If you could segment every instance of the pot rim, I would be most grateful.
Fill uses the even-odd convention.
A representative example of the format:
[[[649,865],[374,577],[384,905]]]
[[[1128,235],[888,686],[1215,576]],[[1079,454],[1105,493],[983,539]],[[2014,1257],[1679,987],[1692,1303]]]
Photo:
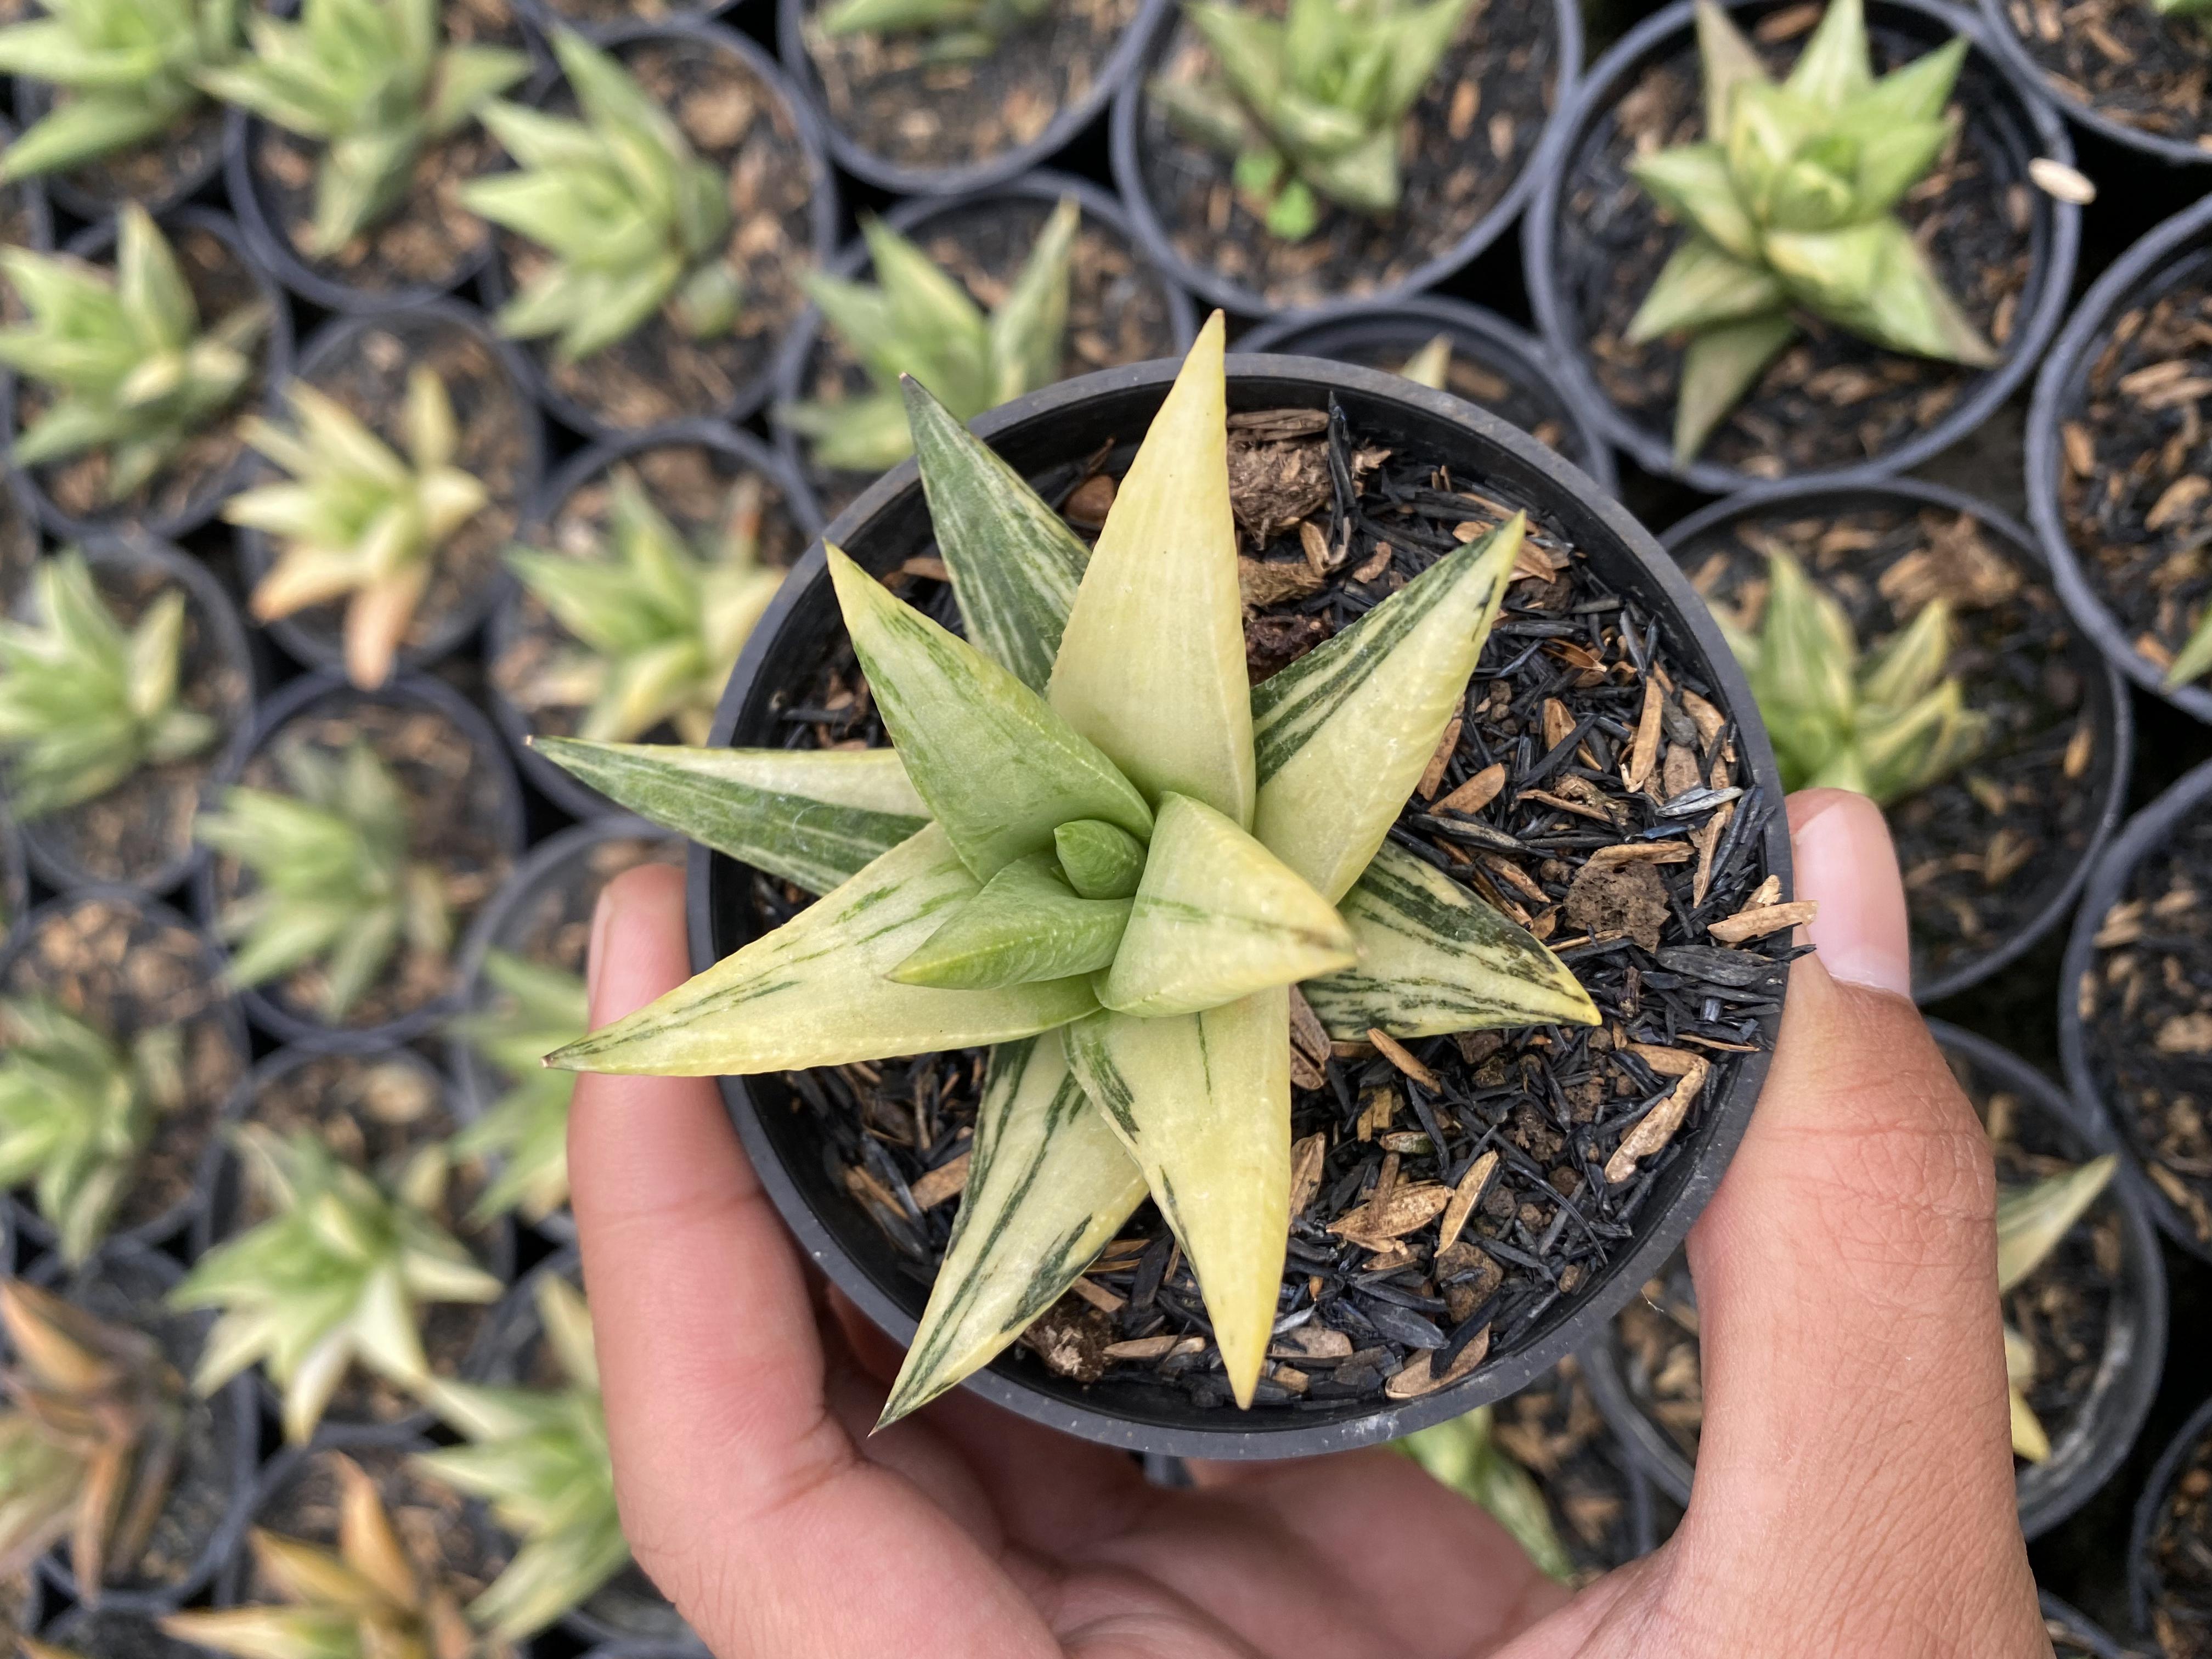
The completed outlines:
[[[2149,1558],[2149,1547],[2161,1507],[2189,1455],[2212,1432],[2212,1399],[2207,1399],[2191,1412],[2187,1419],[2166,1443],[2136,1499],[2130,1532],[2127,1572],[2130,1613],[2138,1631],[2149,1628],[2152,1599],[2160,1591],[2160,1579]]]
[[[2212,163],[2212,150],[2136,129],[2110,117],[2094,104],[2071,97],[2057,88],[2005,15],[2001,0],[1978,0],[1995,49],[2014,71],[2015,79],[2033,88],[2042,99],[2067,118],[2101,137],[2178,167]]]

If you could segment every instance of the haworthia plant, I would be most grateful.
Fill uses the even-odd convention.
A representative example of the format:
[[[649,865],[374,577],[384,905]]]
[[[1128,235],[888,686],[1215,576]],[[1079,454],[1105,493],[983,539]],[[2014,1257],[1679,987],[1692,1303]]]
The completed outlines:
[[[923,33],[929,37],[924,61],[949,62],[988,55],[1012,32],[1049,15],[1052,0],[838,0],[820,14],[820,27],[830,38],[876,33]]]
[[[991,1042],[995,1049],[959,1228],[885,1415],[892,1420],[986,1363],[1065,1290],[1145,1190],[1160,1205],[1196,1271],[1231,1390],[1249,1404],[1271,1333],[1288,1235],[1290,984],[1353,968],[1364,924],[1419,979],[1352,988],[1411,1033],[1598,1017],[1558,958],[1503,919],[1413,888],[1338,912],[1436,749],[1479,655],[1522,532],[1517,520],[1366,615],[1288,687],[1255,696],[1247,679],[1228,486],[1223,319],[1207,324],[1140,447],[1088,563],[1062,549],[1040,501],[951,416],[917,416],[925,486],[969,639],[922,617],[833,548],[830,574],[902,770],[845,753],[659,751],[572,743],[547,751],[629,805],[825,897],[662,1000],[548,1058],[563,1068],[684,1074],[769,1072]],[[927,827],[908,830],[893,788],[908,789]],[[817,812],[841,833],[813,834]]]
[[[2001,1297],[2020,1285],[2039,1269],[2112,1182],[2118,1167],[2117,1155],[2106,1154],[2071,1169],[2059,1171],[2028,1186],[2002,1193],[1997,1207],[1998,1291]],[[2008,1325],[2005,1338],[2013,1448],[2016,1455],[2031,1462],[2045,1462],[2052,1452],[2048,1435],[2027,1398],[2026,1388],[2036,1379],[2035,1348],[2021,1333]]]
[[[481,1062],[507,1079],[505,1092],[453,1140],[453,1151],[462,1158],[489,1158],[498,1169],[471,1211],[480,1222],[515,1212],[532,1223],[542,1222],[568,1202],[567,1130],[574,1078],[540,1065],[544,1054],[583,1037],[587,1029],[586,987],[578,976],[495,948],[485,952],[481,969],[491,998],[487,1007],[454,1020],[448,1030],[475,1050]]]
[[[1486,1407],[1394,1442],[1395,1448],[1413,1458],[1435,1479],[1483,1507],[1505,1528],[1540,1571],[1559,1583],[1571,1582],[1574,1575],[1573,1564],[1553,1522],[1543,1492],[1533,1475],[1498,1444],[1492,1431],[1492,1408]]]
[[[963,422],[1059,378],[1068,308],[1071,262],[1080,216],[1079,204],[1065,197],[1048,217],[1003,299],[988,318],[955,277],[938,267],[922,249],[878,219],[868,218],[862,226],[878,282],[876,287],[816,271],[803,279],[808,293],[834,332],[860,362],[875,385],[866,396],[837,401],[788,403],[779,411],[785,422],[811,441],[813,458],[823,467],[874,472],[893,466],[914,451],[900,380],[911,375]]]
[[[28,20],[0,27],[0,71],[64,89],[49,111],[0,155],[0,182],[70,169],[156,137],[204,102],[197,78],[209,68],[225,63],[238,51],[238,0],[46,0]]]
[[[1790,312],[1799,308],[1889,349],[1984,368],[1997,354],[1942,285],[1921,244],[1894,212],[1899,201],[1936,166],[1954,129],[1945,111],[1968,46],[1961,36],[1878,79],[1872,71],[1862,0],[1832,0],[1786,80],[1777,85],[1718,0],[1697,0],[1696,20],[1704,76],[1705,138],[1639,155],[1630,170],[1659,205],[1686,227],[1686,235],[1656,281],[1628,330],[1631,341],[1687,337],[1673,440],[1677,459],[1689,460],[1769,364],[1799,333]]]

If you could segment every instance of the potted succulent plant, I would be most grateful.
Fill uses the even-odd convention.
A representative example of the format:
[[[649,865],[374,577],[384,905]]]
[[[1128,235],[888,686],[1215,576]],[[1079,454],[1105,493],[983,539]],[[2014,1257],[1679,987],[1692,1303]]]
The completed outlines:
[[[1119,204],[1096,187],[1062,175],[1040,172],[957,198],[912,200],[863,225],[865,235],[805,284],[814,304],[797,325],[769,414],[778,445],[817,520],[842,511],[867,483],[912,453],[897,381],[910,373],[963,420],[1069,374],[1170,355],[1187,348],[1196,325],[1188,296],[1150,266],[1138,250]]]
[[[1350,296],[1386,301],[1430,286],[1473,258],[1505,230],[1540,174],[1553,117],[1581,71],[1580,15],[1572,4],[1477,7],[1467,0],[1297,0],[1287,17],[1249,0],[1197,0],[1160,9],[1146,23],[1143,58],[1115,97],[1111,129],[1114,176],[1138,236],[1152,261],[1206,300],[1253,315],[1304,310]]]
[[[516,162],[516,171],[477,179],[462,189],[463,204],[501,228],[484,282],[502,332],[526,342],[548,407],[576,430],[600,437],[690,418],[744,419],[767,397],[775,356],[803,304],[800,272],[827,257],[835,233],[835,190],[811,120],[766,56],[733,32],[688,18],[611,30],[598,47],[565,30],[552,43],[563,75],[528,106],[495,101],[482,118]]]
[[[2070,118],[2106,139],[2180,167],[2212,161],[2212,127],[2192,87],[2212,66],[2212,44],[2205,36],[2202,0],[2094,0],[2087,8],[2057,8],[2049,0],[1980,0],[1990,40],[2023,82],[2035,86]]]
[[[1723,494],[1755,479],[1906,469],[1977,427],[2027,375],[2060,322],[2075,259],[2079,210],[2030,182],[2030,161],[2070,162],[2063,125],[1978,46],[1980,23],[1938,0],[1835,0],[1825,8],[1692,0],[1645,20],[1607,54],[1577,93],[1554,167],[1534,196],[1522,252],[1540,330],[1563,364],[1562,386],[1644,468]]]
[[[2166,1446],[2142,1490],[2134,1515],[2128,1559],[2128,1588],[2134,1623],[2163,1659],[2195,1659],[2204,1651],[2203,1634],[2208,1615],[2212,1613],[2212,1572],[2206,1568],[2206,1540],[2212,1535],[2212,1400],[2197,1407]]]

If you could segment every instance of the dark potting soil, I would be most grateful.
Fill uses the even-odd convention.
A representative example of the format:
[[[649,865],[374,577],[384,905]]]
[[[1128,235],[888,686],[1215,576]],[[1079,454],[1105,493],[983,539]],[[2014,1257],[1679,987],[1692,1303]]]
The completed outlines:
[[[726,256],[743,283],[743,304],[732,333],[710,342],[693,342],[672,324],[664,309],[627,338],[574,364],[559,362],[548,339],[531,342],[554,387],[611,428],[637,429],[674,419],[715,415],[768,369],[791,323],[805,303],[798,278],[811,257],[811,197],[814,177],[793,117],[781,94],[734,53],[688,40],[648,40],[614,47],[614,54],[678,123],[700,160],[726,178],[732,225]],[[546,265],[548,255],[520,238],[502,232],[495,241],[510,289]],[[563,82],[546,106],[551,114],[573,115],[574,94]]]
[[[1578,465],[1585,459],[1579,439],[1557,396],[1547,388],[1523,384],[1504,362],[1479,356],[1455,337],[1447,368],[1445,390],[1499,416]],[[1396,373],[1440,331],[1426,325],[1426,319],[1411,315],[1404,318],[1404,336],[1387,347],[1364,343],[1324,354],[1334,360]]]
[[[225,989],[212,955],[198,933],[105,897],[88,896],[49,912],[8,970],[0,996],[44,996],[125,1048],[139,1035],[173,1026],[182,1031],[184,1098],[176,1109],[161,1113],[112,1224],[112,1231],[129,1230],[164,1216],[192,1194],[204,1152],[215,1136],[221,1109],[245,1069],[246,1059],[225,1017]]]
[[[2158,1589],[2150,1604],[2150,1626],[2162,1659],[2206,1659],[2212,1655],[2212,1437],[2199,1441],[2177,1474],[2174,1485],[2165,1496],[2148,1540],[2148,1556],[2157,1576]]]
[[[1558,280],[1604,393],[1630,420],[1671,441],[1682,355],[1679,339],[1630,344],[1626,330],[1682,235],[1626,171],[1642,151],[1704,138],[1697,50],[1686,32],[1677,51],[1649,70],[1608,113],[1591,125],[1568,160],[1553,258]],[[1857,464],[1894,448],[1938,422],[1984,371],[1886,350],[1802,314],[1805,334],[1782,354],[1707,441],[1699,458],[1764,478]],[[1972,106],[1964,122],[1933,170],[1908,192],[1897,210],[1927,252],[1938,276],[1985,337],[2002,349],[2031,272],[2032,191]],[[1820,13],[1815,7],[1791,7],[1766,17],[1753,33],[1771,69],[1786,72]],[[1921,54],[1920,46],[1876,25],[1870,31],[1878,73]]]
[[[1576,1571],[1572,1583],[1577,1589],[1638,1558],[1659,1539],[1647,1538],[1639,1516],[1627,1455],[1604,1421],[1576,1359],[1569,1356],[1553,1371],[1494,1408],[1492,1433],[1498,1445],[1533,1475],[1541,1489],[1552,1523]],[[1670,1501],[1655,1492],[1649,1494],[1656,1512],[1649,1518],[1664,1537],[1680,1518]]]
[[[478,753],[468,732],[439,710],[412,702],[393,703],[339,693],[321,702],[280,726],[246,762],[240,781],[247,787],[281,791],[287,787],[274,754],[287,744],[305,743],[335,758],[341,757],[357,741],[366,743],[392,772],[410,806],[410,856],[439,869],[455,939],[504,878],[509,864],[501,836],[504,773]],[[385,1024],[439,998],[452,988],[451,954],[416,950],[402,943],[375,982],[356,1001],[339,1024],[355,1029]],[[302,1018],[314,1018],[324,973],[312,963],[263,988]],[[228,857],[216,857],[212,865],[217,915],[227,915],[253,883],[247,872]]]
[[[763,489],[759,556],[763,565],[787,569],[810,542],[773,479],[755,473],[726,451],[685,443],[662,445],[633,453],[573,489],[555,510],[546,533],[532,538],[532,546],[592,561],[611,558],[614,553],[609,532],[613,470],[632,471],[653,503],[694,548],[716,546],[730,516],[732,489],[743,477],[756,477]],[[495,631],[489,673],[500,692],[526,716],[532,732],[558,736],[574,736],[587,710],[585,705],[568,701],[559,672],[562,660],[582,647],[527,589],[519,591],[506,624]],[[665,724],[644,736],[644,742],[677,741]]]
[[[2069,538],[2088,581],[2141,654],[2162,669],[2169,665],[2204,614],[2212,587],[2212,445],[2205,433],[2204,403],[2212,388],[2212,290],[2200,276],[2132,306],[2115,320],[2082,381],[2070,387],[2060,428],[2063,459],[2059,493]]]
[[[2212,47],[2197,18],[2162,15],[2150,5],[2130,0],[2007,0],[2004,15],[2056,92],[2121,124],[2157,137],[2212,147],[2212,112],[2206,107],[2206,79],[2212,68]]]
[[[1041,18],[1012,29],[985,56],[949,61],[934,58],[935,35],[903,31],[830,38],[819,26],[820,6],[808,8],[802,31],[832,121],[872,155],[911,169],[944,169],[981,162],[1036,141],[1061,111],[1087,96],[1139,8],[1139,0],[1065,0],[1045,8]]]
[[[1945,780],[1886,809],[1909,895],[1917,980],[1925,984],[1971,968],[2039,918],[2075,872],[2096,831],[2115,755],[2109,713],[2091,702],[2102,660],[2074,624],[2040,567],[1965,514],[1893,506],[1808,517],[1798,509],[1736,520],[1679,550],[1676,556],[1705,598],[1754,630],[1765,612],[1770,552],[1791,553],[1847,612],[1863,653],[1875,650],[1939,597],[1954,610],[1955,644],[1948,669],[1960,679],[1968,705],[1990,718],[1992,733],[1980,756]]]
[[[1327,204],[1315,234],[1294,244],[1275,237],[1234,185],[1232,158],[1179,136],[1157,103],[1147,99],[1139,131],[1144,188],[1172,243],[1190,263],[1262,295],[1277,308],[1288,309],[1394,287],[1422,264],[1449,252],[1503,198],[1532,156],[1556,98],[1559,44],[1551,5],[1483,0],[1471,8],[1455,41],[1405,120],[1401,149],[1401,198],[1395,214],[1381,218]],[[1160,63],[1160,74],[1173,81],[1201,81],[1216,74],[1212,53],[1188,24],[1179,25]]]
[[[1178,349],[1165,284],[1121,232],[1085,215],[1072,250],[1067,321],[1060,369],[1061,378],[1171,355]],[[1003,301],[1054,208],[1049,202],[1001,196],[939,214],[915,239],[934,263],[954,276],[986,312]],[[825,326],[811,347],[802,382],[807,399],[835,404],[873,391],[874,382],[842,340]],[[808,455],[808,477],[826,517],[834,518],[872,481],[872,475],[823,469]],[[871,266],[863,268],[862,281],[873,276]]]
[[[40,554],[39,529],[32,515],[20,506],[13,491],[0,484],[0,611],[12,610],[28,580]]]
[[[1292,1000],[1293,1218],[1273,1360],[1259,1384],[1259,1408],[1293,1412],[1381,1396],[1411,1398],[1470,1373],[1488,1352],[1507,1352],[1631,1237],[1653,1172],[1680,1153],[1778,1008],[1791,948],[1777,938],[1733,949],[1709,939],[1708,926],[1770,897],[1758,836],[1778,804],[1750,789],[1729,721],[1648,617],[1606,588],[1579,554],[1537,524],[1455,724],[1391,836],[1552,944],[1607,1017],[1604,1027],[1469,1033],[1389,1045],[1334,1042]],[[1248,664],[1255,682],[1320,643],[1448,551],[1504,519],[1500,504],[1459,488],[1429,459],[1364,447],[1340,418],[1287,410],[1231,416],[1231,489],[1246,544],[1267,552],[1244,562]],[[822,1127],[823,1158],[927,1285],[945,1251],[986,1055],[975,1049],[791,1074]],[[1198,1286],[1158,1213],[1148,1204],[1025,1340],[1048,1367],[1079,1380],[1168,1382],[1206,1407],[1231,1407]],[[884,738],[842,635],[782,716],[793,747]],[[1635,1172],[1604,1170],[1629,1128],[1707,1066],[1689,1115]],[[959,625],[949,587],[924,558],[888,583],[949,626]],[[757,877],[760,922],[774,926],[804,907],[804,895]],[[1463,1231],[1443,1243],[1444,1204],[1454,1189],[1471,1194]],[[1104,496],[1095,477],[1070,500]]]

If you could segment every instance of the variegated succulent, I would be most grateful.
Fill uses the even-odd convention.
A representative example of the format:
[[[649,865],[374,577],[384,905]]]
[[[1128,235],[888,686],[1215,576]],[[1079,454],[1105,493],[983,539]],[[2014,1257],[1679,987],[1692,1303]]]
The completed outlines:
[[[1540,1571],[1558,1582],[1570,1582],[1574,1566],[1553,1522],[1544,1495],[1534,1477],[1498,1443],[1492,1431],[1492,1408],[1485,1407],[1393,1442],[1396,1449],[1414,1459],[1436,1480],[1486,1509],[1517,1542]]]
[[[587,1025],[586,987],[576,976],[495,948],[485,954],[482,974],[494,997],[487,1009],[457,1019],[451,1029],[489,1066],[510,1080],[505,1094],[453,1142],[457,1156],[495,1159],[499,1171],[483,1193],[472,1212],[482,1221],[517,1211],[531,1223],[542,1222],[568,1201],[567,1129],[574,1077],[542,1066],[543,1055],[584,1036]]]
[[[876,386],[868,396],[847,400],[787,404],[778,411],[784,421],[811,441],[815,460],[823,467],[873,472],[895,465],[913,452],[899,381],[911,375],[963,421],[1054,381],[1060,374],[1069,301],[1071,260],[1080,220],[1079,204],[1064,197],[1045,223],[1004,300],[987,319],[958,281],[934,264],[921,248],[879,220],[870,218],[862,226],[878,285],[872,287],[823,273],[808,273],[805,287],[831,328],[864,366]]]
[[[1893,210],[1937,162],[1954,129],[1945,110],[1968,46],[1961,36],[1878,79],[1873,74],[1862,0],[1832,0],[1787,79],[1778,85],[1718,0],[1697,0],[1696,17],[1704,82],[1705,139],[1642,155],[1630,167],[1640,185],[1687,232],[1630,324],[1631,341],[1687,336],[1673,437],[1676,459],[1687,462],[1774,358],[1800,333],[1792,310],[1806,312],[1887,349],[1981,368],[1995,362],[1997,354],[1943,286],[1925,251]]]
[[[446,1148],[428,1147],[386,1182],[343,1162],[310,1134],[279,1135],[251,1122],[235,1132],[234,1143],[252,1188],[266,1203],[270,1218],[204,1255],[171,1296],[178,1308],[219,1310],[193,1383],[204,1395],[258,1362],[283,1391],[283,1424],[289,1440],[304,1443],[355,1360],[401,1387],[419,1387],[430,1370],[418,1334],[419,1308],[428,1303],[489,1304],[502,1288],[435,1219],[450,1170]]]
[[[1195,1268],[1232,1392],[1249,1404],[1275,1317],[1290,1219],[1289,993],[1294,981],[1332,1030],[1406,1036],[1598,1018],[1575,977],[1544,945],[1425,863],[1388,846],[1387,835],[1460,702],[1518,555],[1521,518],[1449,554],[1352,626],[1255,689],[1248,684],[1228,480],[1223,319],[1205,326],[1122,483],[1094,550],[940,404],[908,381],[909,413],[937,538],[967,626],[964,641],[937,625],[832,548],[830,569],[848,632],[896,749],[887,751],[716,751],[547,743],[549,755],[629,807],[824,897],[659,1001],[550,1056],[564,1069],[690,1075],[768,1072],[994,1043],[958,1226],[885,1416],[901,1417],[991,1359],[1064,1291],[1150,1191]]]
[[[1175,128],[1192,140],[1234,158],[1235,186],[1279,239],[1299,241],[1317,229],[1327,202],[1364,214],[1388,216],[1400,204],[1403,121],[1443,60],[1474,0],[1289,0],[1287,18],[1279,19],[1235,0],[1188,0],[1183,15],[1212,51],[1220,78],[1198,81],[1158,76],[1148,88]]]
[[[238,50],[238,0],[45,0],[41,16],[0,27],[0,71],[63,88],[52,110],[0,154],[0,181],[67,170],[158,137],[204,100],[197,79],[204,70],[228,61]]]
[[[2074,1168],[2060,1171],[2031,1185],[2002,1194],[1996,1215],[1999,1295],[2008,1294],[2035,1273],[2110,1184],[2117,1168],[2117,1155],[2106,1154]],[[2036,1355],[2033,1343],[2008,1323],[2003,1332],[2014,1454],[2033,1464],[2047,1461],[2052,1449],[2046,1432],[2029,1404],[2025,1389],[2036,1378]]]

